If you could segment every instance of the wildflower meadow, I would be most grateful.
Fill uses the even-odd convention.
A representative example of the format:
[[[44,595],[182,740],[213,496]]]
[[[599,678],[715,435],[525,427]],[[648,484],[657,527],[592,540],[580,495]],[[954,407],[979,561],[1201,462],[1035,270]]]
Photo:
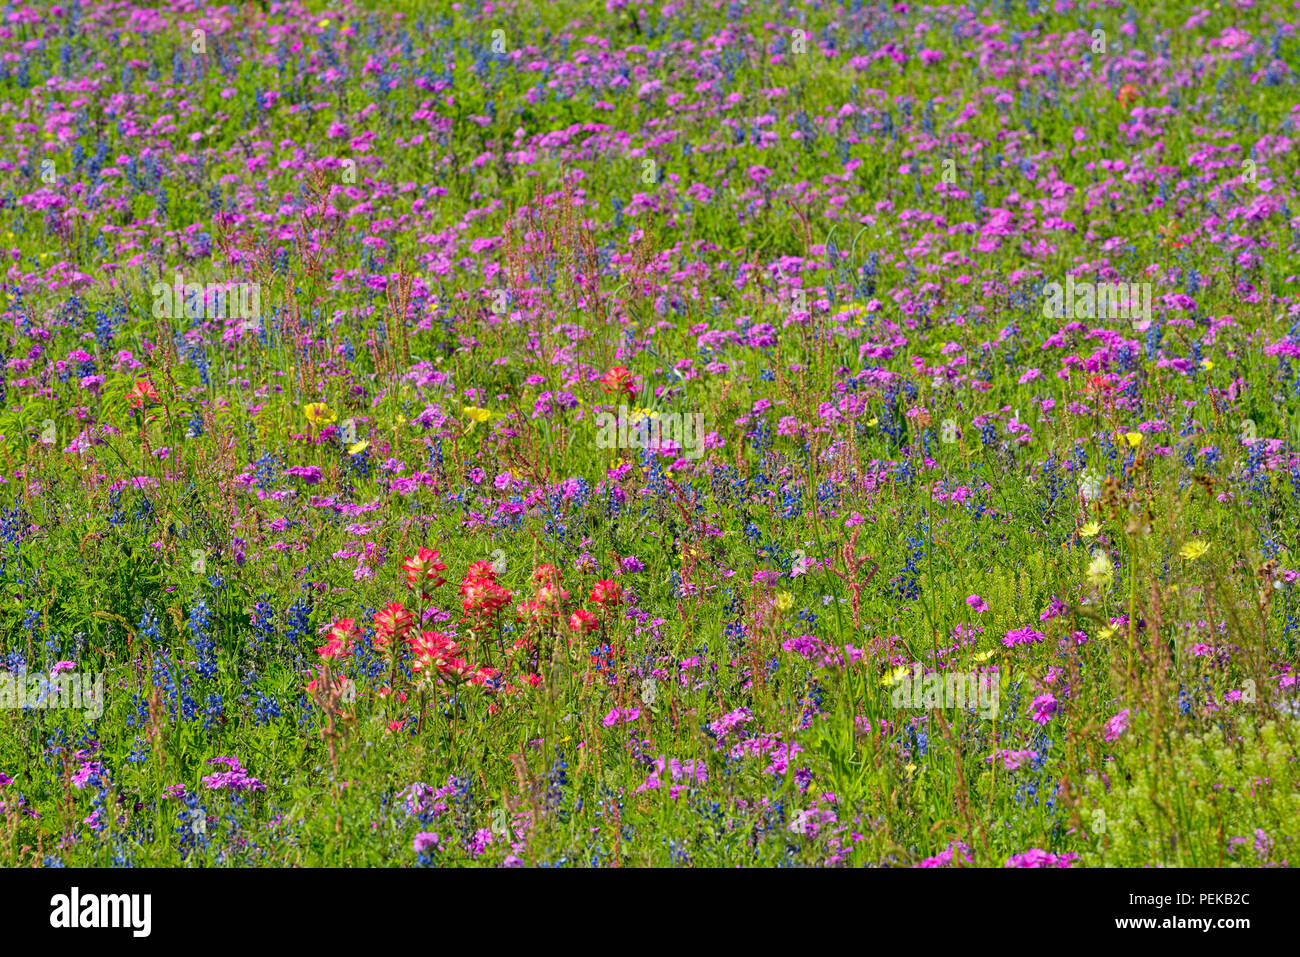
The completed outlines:
[[[1300,3],[1031,0],[952,2],[458,2],[15,2],[0,8],[0,859],[6,868],[1284,868],[1300,861],[1300,95]],[[53,907],[74,923],[79,891]]]

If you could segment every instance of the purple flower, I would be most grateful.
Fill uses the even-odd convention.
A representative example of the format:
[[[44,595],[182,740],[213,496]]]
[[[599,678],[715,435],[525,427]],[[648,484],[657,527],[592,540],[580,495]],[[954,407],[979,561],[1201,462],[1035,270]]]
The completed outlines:
[[[306,484],[316,484],[322,480],[322,474],[319,466],[295,466],[284,469],[283,474],[295,477],[302,478]]]
[[[1067,607],[1058,597],[1054,595],[1047,609],[1040,614],[1040,621],[1046,621],[1058,617],[1066,612]]]
[[[440,841],[439,835],[434,832],[420,832],[414,837],[413,848],[416,854],[422,854],[431,849],[436,849]]]
[[[1032,848],[1021,854],[1014,855],[1007,860],[1005,867],[1012,868],[1069,868],[1078,857],[1077,853],[1066,853],[1059,856],[1038,848]]]
[[[919,868],[936,868],[952,866],[954,862],[954,858],[959,856],[958,863],[967,864],[974,863],[969,854],[970,847],[960,842],[953,842],[946,849],[935,856],[923,859],[919,864],[913,866]]]
[[[231,757],[215,757],[206,762],[213,765],[225,765],[229,770],[202,777],[202,782],[209,790],[254,791],[265,791],[265,785],[258,779],[249,775],[246,769],[241,766],[237,758]]]
[[[1046,725],[1058,711],[1058,704],[1055,696],[1049,693],[1035,698],[1032,704],[1031,719],[1041,725]]]
[[[980,596],[973,594],[966,599],[966,603],[974,609],[978,613],[982,613],[988,610],[989,606]]]
[[[988,763],[998,758],[1002,759],[1004,769],[1008,771],[1017,770],[1025,764],[1039,757],[1039,752],[1031,750],[1021,750],[997,749],[994,754],[985,759]]]
[[[99,762],[91,761],[86,761],[72,777],[72,784],[79,789],[83,789],[91,780],[95,776],[103,772],[103,767]]]
[[[1020,644],[1039,643],[1047,636],[1027,626],[1022,628],[1008,631],[1002,640],[1002,644],[1009,649]]]
[[[723,715],[716,721],[711,723],[709,727],[716,737],[720,739],[724,738],[732,731],[738,727],[752,720],[752,713],[749,708],[743,707]]]
[[[493,841],[493,836],[490,829],[484,828],[476,831],[469,843],[468,849],[473,857],[479,857]]]
[[[602,722],[603,726],[608,727],[612,726],[620,721],[629,722],[636,720],[640,715],[640,708],[621,709],[615,708],[605,716]]]
[[[1111,742],[1115,740],[1126,731],[1129,725],[1130,713],[1130,709],[1125,709],[1113,716],[1106,722],[1104,734],[1104,741]]]

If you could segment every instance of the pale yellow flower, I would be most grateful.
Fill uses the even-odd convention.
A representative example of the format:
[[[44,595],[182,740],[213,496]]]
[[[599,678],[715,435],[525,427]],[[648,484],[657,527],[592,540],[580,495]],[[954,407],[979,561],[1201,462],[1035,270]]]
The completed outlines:
[[[1092,554],[1092,560],[1087,571],[1087,577],[1092,584],[1099,586],[1106,584],[1113,578],[1113,565],[1108,555],[1101,549],[1096,549]]]
[[[1180,550],[1181,557],[1189,561],[1193,561],[1199,558],[1209,550],[1210,545],[1204,541],[1198,540],[1191,540],[1184,544]]]

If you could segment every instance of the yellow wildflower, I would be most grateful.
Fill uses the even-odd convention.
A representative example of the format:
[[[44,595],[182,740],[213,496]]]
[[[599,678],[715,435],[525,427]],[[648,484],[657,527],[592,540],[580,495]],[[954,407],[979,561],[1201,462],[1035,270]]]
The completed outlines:
[[[304,414],[311,424],[318,427],[336,422],[336,415],[325,403],[310,403],[303,407]]]

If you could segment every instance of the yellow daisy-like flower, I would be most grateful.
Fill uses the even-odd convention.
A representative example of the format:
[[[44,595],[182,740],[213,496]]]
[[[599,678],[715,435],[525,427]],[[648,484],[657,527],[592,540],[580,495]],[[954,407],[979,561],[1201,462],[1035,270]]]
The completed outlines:
[[[336,421],[336,415],[325,403],[310,403],[303,407],[304,414],[310,423],[315,426],[321,426],[330,424]]]
[[[1106,626],[1099,630],[1097,637],[1100,640],[1108,640],[1116,635],[1117,628],[1113,626]]]
[[[1113,564],[1106,552],[1101,549],[1096,549],[1093,553],[1093,557],[1087,571],[1087,578],[1095,585],[1100,586],[1112,580],[1114,572]]]
[[[794,598],[791,593],[784,591],[778,591],[775,596],[774,607],[783,614],[791,610],[794,603]]]
[[[872,419],[867,422],[868,427],[875,427],[879,422],[878,418],[873,417]]]
[[[1212,360],[1208,359],[1203,359],[1201,363],[1202,368],[1207,371],[1214,369],[1214,364]]]
[[[910,674],[910,669],[903,667],[899,667],[892,672],[884,676],[881,680],[881,685],[885,687],[889,687],[897,684]]]
[[[1101,527],[1098,522],[1092,521],[1080,528],[1079,533],[1083,538],[1090,538],[1096,536],[1099,532]]]
[[[906,773],[909,778],[916,772],[917,768],[916,764],[910,762],[905,768]]]
[[[972,660],[977,663],[983,663],[995,657],[998,653],[996,650],[987,650],[973,656]]]
[[[1137,432],[1120,433],[1120,437],[1129,447],[1136,448],[1141,445],[1143,438],[1142,434]]]
[[[471,420],[476,423],[487,422],[491,417],[492,413],[488,409],[477,407],[467,406],[462,409],[463,413]]]
[[[362,453],[369,445],[369,441],[363,440],[358,442],[349,448],[348,453],[350,455],[356,455]]]
[[[1180,551],[1180,556],[1186,560],[1193,561],[1199,558],[1209,550],[1210,545],[1204,541],[1198,540],[1191,540],[1183,545]]]

